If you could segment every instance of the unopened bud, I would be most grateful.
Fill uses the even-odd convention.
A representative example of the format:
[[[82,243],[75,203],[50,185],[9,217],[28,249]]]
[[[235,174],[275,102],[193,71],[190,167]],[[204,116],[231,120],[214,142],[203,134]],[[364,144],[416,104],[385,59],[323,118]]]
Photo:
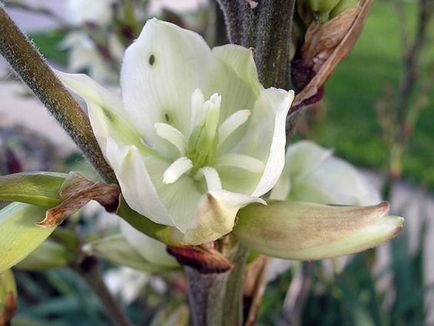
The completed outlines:
[[[401,230],[403,226],[403,217],[386,216],[389,209],[389,204],[385,202],[374,206],[361,207],[345,206],[329,206],[311,203],[299,202],[271,202],[268,206],[254,205],[241,209],[238,215],[239,219],[233,232],[242,244],[263,254],[275,257],[298,260],[313,260],[329,258],[356,253],[376,246],[396,236]]]
[[[329,20],[329,17],[330,13],[339,2],[341,0],[308,0],[308,5],[312,11],[315,18],[320,21],[325,21]]]
[[[331,19],[337,16],[347,10],[354,7],[358,4],[359,0],[341,0],[333,9],[330,13],[330,19]]]

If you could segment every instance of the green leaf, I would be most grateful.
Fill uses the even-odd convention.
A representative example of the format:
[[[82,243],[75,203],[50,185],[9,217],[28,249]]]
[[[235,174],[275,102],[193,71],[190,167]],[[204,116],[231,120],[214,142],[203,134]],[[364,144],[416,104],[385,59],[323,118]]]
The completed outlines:
[[[43,270],[47,269],[64,267],[69,263],[73,261],[74,255],[68,251],[65,247],[60,244],[50,240],[43,242],[43,243],[27,257],[16,265],[15,268],[33,271]]]
[[[20,203],[12,203],[0,211],[0,250],[1,254],[0,267],[0,273],[10,268],[25,258],[40,245],[43,241],[47,239],[56,227],[47,228],[43,228],[35,224],[40,221],[45,217],[46,208]]]
[[[139,270],[150,272],[159,272],[177,269],[176,266],[174,267],[158,265],[152,263],[148,261],[121,235],[115,235],[97,240],[91,243],[86,244],[82,249],[87,253],[111,261],[112,263],[130,267]]]
[[[0,176],[0,200],[7,201],[16,201],[36,205],[38,206],[51,207],[55,206],[61,202],[59,191],[67,176],[66,174],[59,173],[37,172],[31,173],[20,173],[3,176]]]

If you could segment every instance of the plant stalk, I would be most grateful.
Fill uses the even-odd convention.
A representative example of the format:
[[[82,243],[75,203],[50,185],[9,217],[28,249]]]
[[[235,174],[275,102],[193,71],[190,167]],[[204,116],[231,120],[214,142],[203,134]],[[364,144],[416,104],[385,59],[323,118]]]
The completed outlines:
[[[41,55],[24,34],[19,29],[6,12],[3,5],[0,2],[0,54],[7,60],[10,65],[24,82],[47,108],[69,135],[100,174],[105,181],[109,183],[117,183],[116,178],[113,171],[105,160],[94,135],[88,118],[86,114],[81,108],[79,104],[65,88]]]
[[[98,266],[98,261],[93,257],[86,257],[84,261],[77,266],[73,266],[72,269],[82,277],[97,296],[99,298],[105,309],[105,312],[115,321],[116,325],[123,326],[127,326],[132,325],[121,307],[116,301],[108,289],[101,276]]]
[[[224,325],[239,326],[243,324],[243,313],[242,296],[244,281],[244,269],[246,264],[248,253],[247,249],[240,246],[239,247],[233,258],[235,265],[231,270],[225,273],[215,274],[203,274],[189,267],[185,268],[189,284],[188,296],[192,323],[195,326],[226,326]]]
[[[292,23],[295,0],[279,0],[259,1],[237,0],[217,0],[224,15],[229,42],[249,48],[254,48],[254,57],[260,82],[267,88],[272,86],[285,89],[290,89],[290,46]],[[225,325],[238,326],[243,324],[243,307],[242,296],[244,285],[244,273],[248,252],[245,248],[240,247],[232,260],[235,264],[232,270],[223,274],[202,274],[186,266],[186,270],[189,286],[188,294],[189,298],[191,317],[194,326],[221,326]]]

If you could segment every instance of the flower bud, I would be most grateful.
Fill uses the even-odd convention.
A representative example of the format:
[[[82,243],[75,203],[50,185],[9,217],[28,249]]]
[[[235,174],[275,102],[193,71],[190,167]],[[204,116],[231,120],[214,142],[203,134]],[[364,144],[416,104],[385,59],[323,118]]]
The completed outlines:
[[[401,230],[403,226],[403,217],[386,216],[389,209],[389,204],[385,202],[374,206],[361,207],[347,206],[329,206],[311,203],[282,201],[283,202],[271,202],[268,206],[252,205],[242,209],[238,214],[239,218],[233,232],[242,244],[263,254],[275,257],[298,260],[315,260],[329,258],[356,253],[376,246],[396,236]]]
[[[330,13],[330,19],[332,19],[345,11],[356,6],[358,4],[359,0],[341,0],[333,9]]]
[[[308,0],[308,4],[314,15],[319,21],[325,21],[329,20],[329,15],[333,8],[338,4],[340,0]]]
[[[60,244],[53,241],[48,240],[43,243],[27,257],[15,266],[15,268],[33,271],[43,270],[47,269],[64,267],[73,260],[73,254],[69,252],[65,247]]]

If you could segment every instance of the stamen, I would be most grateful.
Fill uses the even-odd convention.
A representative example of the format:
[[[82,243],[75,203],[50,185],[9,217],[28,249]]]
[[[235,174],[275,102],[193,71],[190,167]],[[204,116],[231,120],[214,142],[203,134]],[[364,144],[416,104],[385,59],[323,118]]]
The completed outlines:
[[[191,107],[190,128],[190,132],[197,126],[201,124],[203,122],[204,116],[204,112],[203,108],[205,100],[202,91],[199,89],[194,89],[196,90],[192,93],[191,102]]]
[[[185,141],[186,143],[184,135],[179,131],[179,130],[172,126],[168,124],[164,123],[156,123],[155,122],[154,127],[158,136],[166,140],[176,147],[180,153],[180,155],[185,155],[186,146]]]
[[[192,161],[186,157],[180,157],[171,164],[165,171],[163,175],[163,182],[166,184],[170,184],[176,182],[182,175],[186,173],[192,169],[193,165]]]
[[[214,168],[210,167],[203,167],[205,168],[201,168],[198,172],[205,177],[205,178],[207,185],[208,191],[214,190],[218,190],[222,189],[221,181],[218,173]]]
[[[237,129],[247,121],[251,113],[249,110],[239,110],[234,113],[227,118],[220,126],[219,131],[219,145],[220,145]]]
[[[231,167],[236,167],[254,173],[262,173],[266,165],[261,161],[253,157],[246,155],[234,153],[229,153],[219,157],[216,161],[214,165],[224,167],[224,166]]]

